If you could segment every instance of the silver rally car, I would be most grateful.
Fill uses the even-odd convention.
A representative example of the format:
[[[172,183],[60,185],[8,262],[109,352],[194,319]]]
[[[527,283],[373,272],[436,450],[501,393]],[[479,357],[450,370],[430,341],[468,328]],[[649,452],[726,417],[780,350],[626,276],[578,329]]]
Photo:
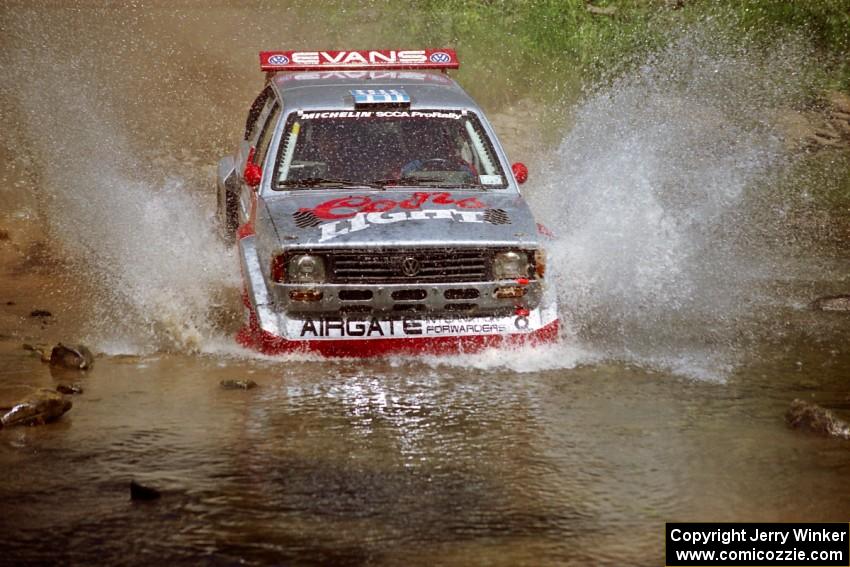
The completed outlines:
[[[456,352],[512,344],[550,342],[558,337],[558,317],[553,292],[545,284],[545,230],[536,223],[518,188],[528,175],[522,163],[511,166],[478,105],[444,72],[459,65],[452,49],[399,51],[262,52],[261,65],[267,84],[250,108],[244,137],[235,156],[222,158],[217,175],[218,213],[224,231],[237,241],[242,270],[247,321],[237,340],[269,354],[307,349],[331,356],[369,356],[392,352]]]

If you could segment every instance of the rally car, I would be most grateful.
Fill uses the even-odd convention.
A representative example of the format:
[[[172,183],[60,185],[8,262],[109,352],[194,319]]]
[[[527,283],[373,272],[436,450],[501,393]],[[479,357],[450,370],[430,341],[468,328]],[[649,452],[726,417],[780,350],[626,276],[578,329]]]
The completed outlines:
[[[554,341],[558,334],[558,314],[552,288],[546,285],[545,232],[535,221],[517,186],[527,179],[527,169],[519,162],[511,167],[482,111],[446,72],[459,66],[455,51],[448,49],[395,51],[276,51],[260,53],[261,70],[266,72],[266,85],[249,110],[243,140],[235,154],[220,160],[217,178],[218,215],[225,233],[236,240],[241,264],[247,320],[237,340],[269,354],[305,349],[331,356],[368,356],[391,352],[459,352],[491,346]]]

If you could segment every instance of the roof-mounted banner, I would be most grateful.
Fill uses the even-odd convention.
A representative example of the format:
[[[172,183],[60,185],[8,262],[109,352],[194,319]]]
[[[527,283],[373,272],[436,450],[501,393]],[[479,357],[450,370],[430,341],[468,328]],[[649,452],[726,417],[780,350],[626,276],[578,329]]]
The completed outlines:
[[[460,66],[454,49],[424,49],[422,50],[370,50],[348,51],[265,51],[260,53],[261,70],[266,72],[287,71],[394,69],[456,69]]]

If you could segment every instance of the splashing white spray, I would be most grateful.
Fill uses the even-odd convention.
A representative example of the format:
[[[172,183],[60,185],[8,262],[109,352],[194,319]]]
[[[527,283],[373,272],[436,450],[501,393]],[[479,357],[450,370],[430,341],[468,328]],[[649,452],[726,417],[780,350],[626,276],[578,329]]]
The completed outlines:
[[[173,350],[196,350],[217,333],[211,316],[223,287],[236,285],[235,261],[215,235],[213,219],[209,217],[195,193],[198,184],[211,184],[212,174],[200,175],[197,166],[174,159],[154,159],[148,154],[134,151],[121,129],[109,100],[98,97],[95,80],[85,81],[73,59],[51,62],[51,68],[62,71],[52,74],[49,81],[30,76],[22,77],[19,103],[28,118],[27,132],[38,158],[38,188],[54,240],[68,258],[94,282],[98,297],[91,303],[93,339],[106,351]],[[21,60],[16,67],[26,69],[35,66],[32,60]],[[181,172],[179,178],[168,174],[175,171]]]
[[[685,32],[631,73],[590,95],[576,112],[574,126],[550,158],[538,185],[532,188],[532,203],[560,237],[553,251],[564,315],[578,335],[575,339],[610,358],[627,360],[699,377],[723,377],[734,365],[737,334],[752,305],[758,302],[759,279],[769,278],[772,259],[779,252],[749,238],[748,224],[777,221],[765,213],[778,204],[766,202],[766,187],[789,161],[781,137],[773,127],[778,106],[791,104],[805,91],[800,72],[808,57],[802,42],[785,38],[768,50],[733,43],[710,25]]]
[[[634,71],[589,96],[576,112],[575,123],[528,194],[544,221],[560,235],[550,263],[558,275],[563,315],[576,334],[567,347],[541,352],[492,353],[439,361],[479,367],[505,366],[521,371],[569,366],[601,359],[625,359],[697,376],[722,377],[734,364],[736,335],[749,306],[758,302],[759,278],[770,277],[771,259],[761,240],[750,240],[745,226],[763,220],[775,223],[760,192],[788,160],[773,126],[774,110],[804,93],[806,82],[800,75],[809,55],[800,42],[784,39],[767,51],[734,43],[710,25],[684,33]],[[213,177],[177,160],[156,167],[147,153],[135,151],[113,106],[121,91],[104,85],[96,67],[53,49],[48,56],[24,50],[3,69],[3,83],[20,87],[16,98],[27,120],[27,135],[36,151],[40,184],[52,230],[67,250],[99,283],[100,297],[94,302],[103,337],[120,337],[118,350],[206,348],[221,341],[212,316],[220,287],[237,286],[236,261],[215,238],[212,223],[197,200],[194,184],[208,185]],[[154,139],[143,146],[160,147]],[[45,37],[45,29],[30,32]]]

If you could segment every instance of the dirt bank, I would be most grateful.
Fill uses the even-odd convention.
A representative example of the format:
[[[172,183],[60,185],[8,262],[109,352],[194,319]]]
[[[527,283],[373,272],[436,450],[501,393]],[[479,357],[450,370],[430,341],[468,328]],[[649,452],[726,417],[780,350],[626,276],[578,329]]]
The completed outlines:
[[[813,151],[828,149],[850,150],[850,95],[837,91],[827,91],[806,107],[784,109],[778,112],[777,123],[784,135],[787,146],[791,149],[802,149]]]

